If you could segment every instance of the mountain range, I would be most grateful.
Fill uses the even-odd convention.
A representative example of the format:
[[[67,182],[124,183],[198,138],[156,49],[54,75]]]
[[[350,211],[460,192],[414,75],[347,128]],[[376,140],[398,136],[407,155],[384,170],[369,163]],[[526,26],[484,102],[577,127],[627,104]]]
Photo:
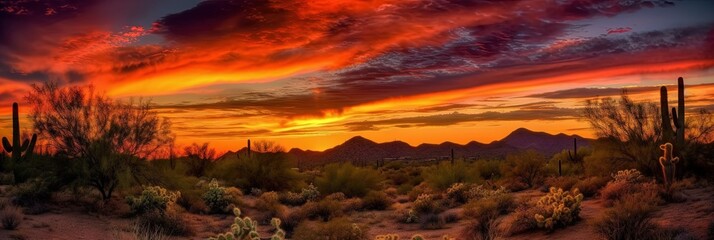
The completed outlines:
[[[543,132],[536,132],[520,127],[502,139],[487,144],[473,141],[463,145],[451,142],[444,142],[440,144],[421,144],[417,146],[413,146],[401,141],[378,143],[360,136],[356,136],[339,145],[323,151],[316,151],[293,148],[287,152],[288,156],[300,163],[311,165],[323,164],[335,162],[350,162],[358,164],[376,163],[381,160],[387,161],[400,159],[405,160],[420,160],[451,159],[452,149],[455,158],[503,158],[510,153],[531,149],[535,150],[549,156],[567,149],[573,149],[573,139],[577,140],[578,147],[588,146],[591,140],[577,135],[567,135],[562,133],[554,135]],[[221,159],[247,154],[247,147],[236,152],[228,151]]]

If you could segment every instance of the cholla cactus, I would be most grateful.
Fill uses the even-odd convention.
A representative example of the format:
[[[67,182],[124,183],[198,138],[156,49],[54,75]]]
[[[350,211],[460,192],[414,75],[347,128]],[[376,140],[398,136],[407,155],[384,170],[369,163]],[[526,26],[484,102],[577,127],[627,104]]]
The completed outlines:
[[[232,198],[231,194],[228,194],[226,188],[219,185],[217,179],[212,179],[208,185],[208,190],[203,194],[202,198],[206,204],[209,208],[211,212],[223,212],[228,211],[226,209],[233,199]]]
[[[563,189],[551,187],[549,193],[545,196],[539,199],[536,206],[541,214],[535,214],[535,219],[539,227],[551,231],[557,227],[568,225],[578,218],[581,204],[583,199],[583,195],[579,193],[578,188],[574,189],[572,193],[568,191],[561,190]]]
[[[612,174],[613,182],[618,182],[637,183],[642,183],[647,182],[647,180],[638,170],[634,169],[630,169],[628,170],[623,170],[619,171],[615,174]]]
[[[386,235],[379,235],[375,237],[375,240],[399,240],[399,236],[395,234],[388,234]]]
[[[311,183],[307,188],[303,188],[300,194],[302,198],[306,201],[314,200],[318,198],[320,194],[320,193],[316,187]]]
[[[431,195],[427,194],[420,194],[414,202],[413,205],[413,209],[421,213],[425,213],[433,211],[436,207],[436,204]]]
[[[233,211],[234,215],[236,216],[229,232],[221,234],[215,237],[210,237],[209,240],[260,240],[261,238],[258,233],[256,227],[258,222],[248,217],[240,218],[241,212],[239,208],[234,208]],[[285,240],[285,232],[280,227],[281,221],[276,218],[271,219],[271,225],[276,229],[274,235],[269,239],[274,240]]]
[[[497,189],[493,190],[483,187],[483,185],[478,185],[469,189],[467,193],[468,197],[470,200],[475,199],[479,199],[492,197],[508,193],[508,190],[507,190],[502,186]]]
[[[126,200],[128,205],[132,208],[132,212],[140,214],[148,211],[157,210],[162,212],[166,210],[168,205],[175,203],[180,196],[180,191],[173,192],[163,188],[159,186],[149,186],[144,188],[140,196],[136,197],[129,196]]]
[[[447,189],[446,194],[448,198],[456,200],[457,202],[464,203],[468,201],[469,197],[467,193],[469,189],[467,185],[463,183],[456,183],[452,185]]]
[[[673,145],[670,143],[666,143],[659,146],[662,151],[663,149],[663,156],[659,157],[659,162],[661,166],[665,186],[669,187],[670,185],[668,180],[668,176],[671,175],[671,181],[674,182],[676,175],[676,165],[679,161],[679,157],[673,157]],[[671,174],[666,173],[671,171]]]

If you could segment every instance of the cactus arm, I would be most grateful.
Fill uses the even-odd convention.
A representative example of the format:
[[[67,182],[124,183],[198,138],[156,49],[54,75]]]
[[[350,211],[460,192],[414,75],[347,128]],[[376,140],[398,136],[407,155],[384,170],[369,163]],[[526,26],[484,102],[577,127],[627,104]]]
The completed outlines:
[[[3,137],[2,139],[2,143],[4,148],[6,152],[11,153],[13,150],[13,148],[9,141],[6,137]]]
[[[24,152],[27,148],[29,144],[29,139],[26,139],[22,144],[21,146],[20,144],[20,148],[19,150],[20,152]]]
[[[36,144],[37,136],[36,134],[33,134],[29,144],[25,152],[24,158],[26,159],[31,158],[34,152],[34,149]]]
[[[684,140],[685,116],[685,106],[684,85],[683,78],[679,76],[678,81],[678,106],[679,120],[677,123],[682,127],[678,127],[677,132],[677,139],[678,147],[682,145]]]
[[[681,127],[681,125],[679,123],[679,118],[677,113],[677,109],[674,107],[673,106],[671,110],[672,116],[672,120],[676,129],[680,129]]]
[[[668,104],[667,89],[664,85],[660,89],[660,100],[661,118],[661,122],[663,137],[666,141],[673,136],[673,130],[671,125],[670,120],[668,109],[669,109]]]

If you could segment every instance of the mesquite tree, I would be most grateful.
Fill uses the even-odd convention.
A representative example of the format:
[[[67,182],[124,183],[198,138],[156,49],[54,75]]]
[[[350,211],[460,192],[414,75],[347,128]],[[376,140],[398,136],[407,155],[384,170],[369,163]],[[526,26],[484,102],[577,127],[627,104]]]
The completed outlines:
[[[141,100],[125,102],[114,100],[96,92],[92,86],[83,86],[61,87],[55,82],[46,82],[40,85],[33,84],[32,89],[25,99],[33,106],[29,117],[33,120],[35,130],[52,146],[56,154],[73,160],[84,183],[98,190],[104,200],[109,199],[118,184],[119,175],[127,170],[136,180],[140,179],[142,162],[172,141],[169,120],[158,116],[155,111],[151,111],[149,102]]]

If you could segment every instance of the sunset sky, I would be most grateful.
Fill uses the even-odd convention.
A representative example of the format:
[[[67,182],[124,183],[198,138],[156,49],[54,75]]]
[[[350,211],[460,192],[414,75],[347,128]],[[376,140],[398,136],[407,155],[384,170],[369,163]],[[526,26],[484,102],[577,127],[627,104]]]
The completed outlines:
[[[220,151],[243,148],[246,139],[275,141],[289,148],[324,150],[359,134],[378,142],[401,140],[411,144],[498,140],[520,126],[539,131],[594,136],[579,113],[586,99],[619,95],[624,86],[637,100],[658,100],[658,86],[676,84],[677,76],[686,78],[688,109],[714,107],[714,0],[669,1],[647,0],[596,1],[542,0],[505,1],[429,0],[290,0],[182,1],[176,0],[138,1],[58,0],[54,1],[4,0],[0,2],[0,136],[11,135],[11,102],[21,102],[21,112],[28,113],[23,98],[31,84],[53,79],[67,85],[94,84],[98,89],[115,98],[149,97],[161,115],[171,118],[179,145],[208,141]],[[670,100],[676,101],[675,87],[670,87]],[[32,125],[23,119],[26,129]]]

